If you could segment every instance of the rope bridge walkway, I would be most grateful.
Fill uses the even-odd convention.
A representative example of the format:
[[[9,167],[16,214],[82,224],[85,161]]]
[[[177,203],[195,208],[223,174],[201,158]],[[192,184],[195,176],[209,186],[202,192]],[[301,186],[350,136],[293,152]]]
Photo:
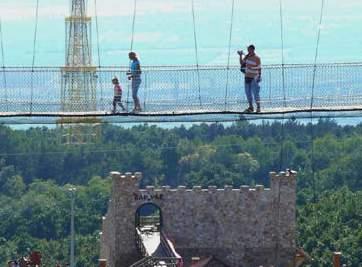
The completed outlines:
[[[245,114],[244,110],[248,107],[244,91],[244,77],[238,67],[209,66],[205,67],[186,66],[180,67],[144,67],[142,74],[142,83],[138,94],[141,100],[142,111],[136,114],[131,112],[133,108],[132,90],[126,75],[128,68],[109,67],[91,68],[80,71],[75,69],[75,75],[82,75],[89,71],[94,75],[94,89],[95,95],[72,94],[71,106],[64,102],[66,98],[62,92],[64,77],[69,71],[64,72],[63,68],[47,67],[28,68],[24,67],[4,67],[0,76],[0,119],[26,117],[30,118],[39,117],[46,118],[87,117],[96,117],[105,120],[112,118],[114,122],[133,121],[145,121],[149,120],[162,121],[182,120],[189,119],[193,116],[209,116],[220,117],[230,115],[244,116],[248,118],[270,118],[274,116],[296,116],[313,112],[329,114],[333,113],[362,112],[362,63],[343,63],[339,64],[301,65],[271,65],[263,67],[261,87],[261,102],[262,112],[258,114]],[[123,90],[122,101],[127,110],[112,114],[113,88],[111,81],[114,76],[119,77]]]

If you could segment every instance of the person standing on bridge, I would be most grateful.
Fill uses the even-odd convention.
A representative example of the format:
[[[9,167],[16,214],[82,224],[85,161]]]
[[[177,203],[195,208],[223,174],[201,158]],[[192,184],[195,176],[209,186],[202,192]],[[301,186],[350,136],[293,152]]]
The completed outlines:
[[[116,113],[116,109],[117,105],[121,107],[124,112],[126,110],[122,103],[122,88],[117,77],[114,77],[112,80],[112,82],[114,86],[114,93],[113,104],[113,108],[112,112],[115,113]]]
[[[248,54],[244,56],[243,51],[238,51],[240,58],[241,71],[245,74],[245,91],[247,99],[249,106],[245,111],[246,113],[250,113],[254,112],[254,108],[253,103],[255,101],[257,107],[256,112],[259,113],[261,112],[260,99],[260,93],[261,71],[261,60],[259,56],[255,52],[255,46],[251,44],[248,48]]]
[[[138,96],[138,91],[142,81],[141,78],[141,74],[142,74],[140,62],[135,52],[130,52],[129,54],[129,58],[131,61],[130,66],[130,70],[128,74],[128,79],[131,80],[132,94],[132,95],[134,102],[134,108],[133,112],[137,112],[141,111],[141,109],[140,100]]]

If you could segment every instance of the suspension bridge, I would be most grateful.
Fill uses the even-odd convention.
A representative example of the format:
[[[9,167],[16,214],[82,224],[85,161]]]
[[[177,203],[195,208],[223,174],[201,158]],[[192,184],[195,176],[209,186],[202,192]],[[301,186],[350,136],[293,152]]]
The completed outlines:
[[[244,75],[240,72],[239,67],[231,65],[231,40],[233,32],[235,1],[231,1],[230,34],[227,65],[223,66],[203,66],[199,64],[198,41],[196,25],[194,1],[191,1],[192,20],[194,28],[193,37],[195,47],[195,65],[185,66],[168,66],[142,67],[142,82],[139,94],[143,111],[136,113],[132,113],[132,92],[130,83],[127,78],[128,67],[101,67],[98,19],[96,14],[97,45],[99,66],[93,66],[90,34],[91,17],[87,17],[85,1],[72,1],[71,17],[66,17],[66,67],[36,67],[36,47],[38,31],[39,1],[37,1],[35,16],[36,24],[34,32],[33,63],[31,67],[6,67],[1,22],[0,29],[2,60],[3,64],[0,77],[0,121],[4,123],[57,123],[61,120],[75,123],[109,122],[153,122],[226,121],[262,119],[327,117],[360,116],[362,111],[362,63],[317,64],[318,58],[321,26],[318,30],[314,64],[286,65],[284,58],[284,39],[283,4],[280,0],[281,65],[264,65],[261,86],[261,113],[244,113],[248,104],[244,92]],[[123,104],[127,110],[120,112],[112,112],[113,89],[111,81],[114,76],[119,76],[123,90]],[[134,2],[131,45],[130,50],[134,48],[137,14],[137,1]],[[319,25],[322,25],[324,13],[324,1],[322,1]]]
[[[279,117],[310,117],[311,112],[317,113],[321,116],[345,116],[352,113],[362,112],[362,63],[351,63],[349,64],[300,65],[276,65],[264,66],[261,96],[262,111],[258,114],[244,113],[247,103],[243,90],[243,77],[238,67],[213,66],[201,67],[197,70],[193,67],[150,67],[143,70],[143,82],[139,92],[142,105],[142,111],[138,113],[132,113],[131,89],[128,85],[127,74],[127,68],[98,68],[94,74],[96,82],[96,103],[90,102],[87,97],[79,97],[73,101],[72,110],[64,109],[64,98],[62,94],[62,68],[6,68],[2,71],[6,74],[0,78],[0,84],[5,84],[4,77],[6,76],[6,87],[1,86],[0,95],[0,116],[2,120],[14,118],[25,118],[51,121],[61,117],[99,117],[109,121],[128,122],[141,120],[158,121],[178,121],[191,120],[206,116],[211,120],[225,120],[238,118],[259,119],[265,119]],[[123,99],[127,111],[112,112],[113,90],[109,82],[115,75],[119,76],[124,88]],[[312,91],[313,72],[317,73]],[[199,85],[197,77],[198,73],[202,79]],[[285,79],[283,83],[281,78],[283,71]]]

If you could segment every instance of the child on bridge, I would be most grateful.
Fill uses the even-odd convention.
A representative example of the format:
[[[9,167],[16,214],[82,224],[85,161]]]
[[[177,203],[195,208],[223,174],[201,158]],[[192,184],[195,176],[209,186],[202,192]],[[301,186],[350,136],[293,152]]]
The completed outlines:
[[[122,109],[122,111],[124,111],[126,110],[123,105],[122,102],[122,88],[117,77],[114,77],[112,80],[112,82],[114,86],[114,93],[113,104],[113,108],[112,112],[115,113],[116,113],[116,109],[117,105],[121,107]]]

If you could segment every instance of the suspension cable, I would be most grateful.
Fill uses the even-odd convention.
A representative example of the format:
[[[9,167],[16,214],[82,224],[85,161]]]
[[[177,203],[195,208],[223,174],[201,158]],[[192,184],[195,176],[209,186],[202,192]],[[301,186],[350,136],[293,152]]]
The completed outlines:
[[[95,17],[96,31],[97,49],[98,63],[98,67],[101,68],[101,64],[100,45],[99,29],[98,16],[97,4],[97,0],[94,0]],[[104,86],[100,86],[100,100],[101,104],[103,107],[104,108],[103,88],[103,87]],[[97,83],[99,79],[97,79],[96,83]]]
[[[195,7],[194,0],[191,0],[192,11],[193,27],[194,43],[195,57],[197,73],[198,85],[199,96],[199,100],[200,108],[202,107],[201,94],[201,83],[199,65],[199,61],[198,46],[197,33],[196,28],[196,24]]]
[[[137,0],[134,0],[133,14],[132,25],[131,40],[130,51],[133,51],[135,35],[135,31],[137,12]]]
[[[316,77],[317,63],[319,51],[320,39],[321,34],[321,30],[323,19],[325,3],[325,0],[321,0],[321,6],[320,15],[316,45],[313,70],[312,88],[311,97],[311,103],[310,107],[312,111],[313,108],[314,102],[315,81]],[[314,139],[313,112],[311,112],[311,117],[310,115],[311,123],[311,168],[312,176],[313,198],[313,202],[315,205],[317,201],[316,188],[315,174],[314,145]],[[316,209],[314,212],[316,226],[318,223],[318,219],[317,212]]]
[[[8,93],[7,82],[7,78],[5,68],[5,53],[3,37],[3,27],[2,20],[0,17],[0,37],[1,55],[2,61],[3,77],[4,89],[5,89],[4,93],[5,93],[4,97],[6,102],[6,111],[8,111]]]
[[[319,52],[320,39],[321,35],[321,31],[323,20],[325,4],[325,0],[321,0],[321,6],[319,23],[318,30],[316,46],[314,59],[313,76],[312,81],[311,100],[310,108],[313,109],[314,102],[314,98],[315,82],[316,77],[317,63]]]
[[[135,38],[135,31],[137,15],[137,0],[132,0],[134,1],[133,12],[132,22],[131,33],[131,37],[130,52],[133,51]],[[130,102],[129,97],[130,99],[131,84],[129,81],[128,83],[127,98],[126,102],[126,106],[127,112],[129,109],[129,104]],[[129,72],[130,70],[131,60],[129,66]]]
[[[39,10],[39,0],[36,1],[35,21],[34,37],[33,42],[33,52],[32,65],[31,84],[31,88],[30,107],[30,113],[32,113],[33,109],[33,104],[34,86],[34,70],[36,58],[36,50],[37,36],[38,28]]]
[[[101,67],[101,63],[100,46],[99,29],[98,17],[97,6],[97,0],[94,0],[95,16],[96,30],[97,48],[98,64],[99,68]]]
[[[284,109],[286,106],[286,100],[285,79],[285,61],[284,40],[284,17],[283,0],[279,0],[280,28],[281,49],[282,71],[282,81],[283,99],[283,103]],[[285,143],[285,131],[284,126],[285,128],[284,121],[285,115],[283,114],[282,134],[282,138],[280,156],[280,170],[282,170],[284,163],[284,157],[285,147],[284,141]],[[277,260],[276,265],[278,266],[280,261],[279,248],[278,246]],[[280,194],[279,196],[279,202],[280,200]]]
[[[38,27],[39,9],[39,0],[36,0],[36,4],[35,19],[35,27],[34,31],[33,46],[33,50],[32,67],[32,72],[33,70],[35,65],[36,57],[36,49],[37,37]]]
[[[283,97],[283,101],[284,109],[286,106],[286,99],[285,80],[285,62],[284,43],[284,19],[283,0],[279,0],[280,12],[280,30],[281,46],[281,50],[282,68],[282,81]]]
[[[226,79],[225,98],[225,106],[224,108],[226,111],[227,107],[227,102],[229,86],[230,65],[231,57],[232,35],[233,33],[234,11],[235,9],[235,0],[232,0],[231,15],[229,38],[228,51],[227,66]]]

